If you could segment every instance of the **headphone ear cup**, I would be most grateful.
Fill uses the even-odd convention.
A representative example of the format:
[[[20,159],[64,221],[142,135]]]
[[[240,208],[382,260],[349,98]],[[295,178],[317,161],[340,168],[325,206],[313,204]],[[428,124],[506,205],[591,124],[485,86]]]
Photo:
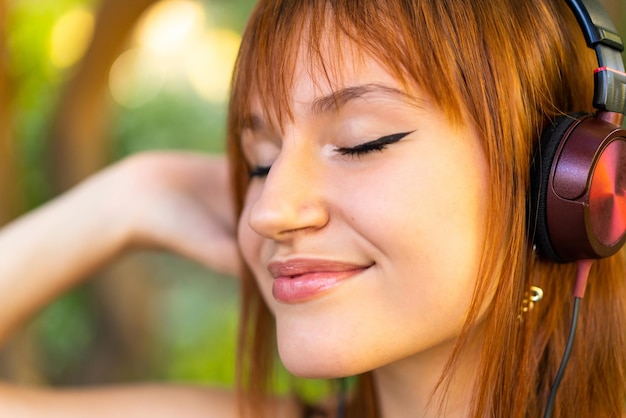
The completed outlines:
[[[532,164],[529,218],[530,234],[540,255],[555,262],[569,262],[586,259],[596,259],[614,255],[626,242],[626,130],[604,119],[587,114],[573,114],[557,118],[542,136],[541,142]]]
[[[529,224],[532,241],[538,252],[542,257],[558,263],[566,262],[557,252],[550,237],[548,225],[547,204],[548,189],[551,176],[552,167],[557,153],[562,147],[572,126],[582,118],[590,117],[593,115],[584,112],[559,116],[543,131],[531,165],[531,186],[529,216]]]

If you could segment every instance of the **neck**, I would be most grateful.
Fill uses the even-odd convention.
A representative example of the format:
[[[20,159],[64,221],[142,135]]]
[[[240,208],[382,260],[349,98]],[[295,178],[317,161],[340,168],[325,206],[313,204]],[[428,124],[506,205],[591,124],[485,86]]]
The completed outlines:
[[[454,347],[455,341],[445,343],[418,354],[383,367],[374,372],[375,383],[379,401],[382,417],[425,418],[445,417],[450,418],[460,418],[468,416],[479,361],[480,351],[479,338],[473,338],[459,356],[458,360],[450,371],[450,378],[438,386]]]

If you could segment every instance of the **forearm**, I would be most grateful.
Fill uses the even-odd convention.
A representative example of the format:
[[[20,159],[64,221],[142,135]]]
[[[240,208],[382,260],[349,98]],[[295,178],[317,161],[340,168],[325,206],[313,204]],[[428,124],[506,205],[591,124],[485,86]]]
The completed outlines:
[[[66,195],[16,221],[0,231],[0,344],[4,341],[13,329],[56,297],[76,284],[114,256],[125,244],[124,231],[113,224],[112,208],[113,202],[102,203],[103,199],[88,195],[92,192],[88,188],[80,187]]]
[[[181,417],[190,418],[226,418],[238,416],[234,393],[228,391],[196,386],[181,386],[149,384],[76,389],[57,389],[18,387],[0,383],[0,418],[83,418],[140,417],[163,418]]]
[[[180,417],[191,418],[231,418],[240,417],[236,395],[232,390],[188,385],[170,385],[146,384],[76,389],[58,389],[19,387],[0,383],[0,418],[100,418],[135,417],[168,418]],[[263,416],[282,418],[302,416],[301,404],[292,397],[274,397],[264,400],[260,406],[264,411]]]
[[[109,261],[128,247],[158,248],[168,250],[223,272],[236,273],[239,267],[239,259],[234,237],[234,220],[228,186],[227,167],[223,158],[187,153],[148,153],[127,159],[99,173],[63,196],[0,230],[0,345],[14,328],[43,306]]]

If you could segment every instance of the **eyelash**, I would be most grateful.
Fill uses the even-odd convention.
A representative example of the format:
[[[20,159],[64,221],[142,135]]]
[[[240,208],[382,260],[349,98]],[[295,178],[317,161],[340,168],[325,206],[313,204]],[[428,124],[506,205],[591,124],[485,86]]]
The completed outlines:
[[[372,152],[382,152],[387,146],[400,141],[402,139],[415,131],[410,131],[408,132],[398,133],[381,137],[375,140],[367,142],[351,147],[341,147],[336,150],[341,155],[353,157],[359,157]],[[250,178],[261,177],[266,177],[272,166],[254,166],[249,173]]]
[[[341,147],[336,150],[340,155],[358,157],[373,152],[380,152],[385,149],[389,145],[398,142],[406,136],[415,131],[411,131],[409,132],[405,132],[384,136],[375,140],[367,142],[351,147]]]
[[[271,168],[271,166],[256,166],[252,168],[251,168],[249,172],[249,176],[250,178],[261,177],[266,177],[268,174]]]

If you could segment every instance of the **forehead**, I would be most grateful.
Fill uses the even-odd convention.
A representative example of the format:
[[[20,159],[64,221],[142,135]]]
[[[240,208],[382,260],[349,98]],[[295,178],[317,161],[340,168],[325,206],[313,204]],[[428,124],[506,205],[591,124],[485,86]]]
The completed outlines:
[[[335,92],[367,85],[386,86],[390,89],[407,90],[404,80],[400,80],[396,77],[376,59],[346,38],[324,43],[324,50],[317,57],[303,51],[294,68],[290,95],[295,103],[306,102],[322,97],[332,96]],[[357,89],[354,93],[384,92],[384,89],[369,88],[365,91]]]
[[[425,18],[426,14],[414,14],[417,3],[390,0],[383,2],[357,2],[350,0],[315,0],[300,2],[274,0],[266,1],[260,0],[250,19],[242,40],[242,45],[233,77],[229,114],[230,137],[237,138],[241,129],[250,123],[248,119],[253,106],[269,114],[263,115],[274,124],[282,126],[293,117],[293,107],[296,102],[310,101],[311,97],[322,96],[357,83],[362,76],[376,74],[387,84],[391,82],[410,94],[419,89],[429,98],[431,103],[457,122],[466,97],[460,93],[456,82],[466,80],[458,76],[452,67],[460,48],[432,48],[450,38],[436,39],[442,35],[439,24]]]
[[[278,95],[276,91],[269,92],[257,83],[250,89],[247,113],[262,117],[271,123],[284,124],[285,118],[293,119],[294,113],[304,111],[317,114],[336,110],[356,99],[399,100],[421,105],[424,100],[424,95],[415,83],[408,83],[405,78],[393,73],[393,70],[387,68],[377,59],[346,36],[329,32],[319,39],[319,48],[310,48],[311,42],[303,37],[293,52],[295,58],[290,72],[285,72],[281,75],[289,82],[283,84],[283,89]]]

